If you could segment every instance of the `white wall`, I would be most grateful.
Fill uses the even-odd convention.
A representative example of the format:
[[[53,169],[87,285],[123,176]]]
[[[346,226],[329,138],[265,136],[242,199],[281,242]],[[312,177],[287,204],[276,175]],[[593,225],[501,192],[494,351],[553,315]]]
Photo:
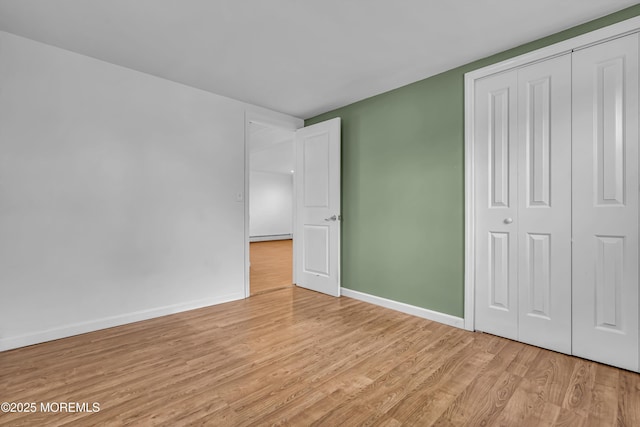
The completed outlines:
[[[287,174],[255,171],[251,170],[250,179],[250,237],[292,234],[293,226],[293,179],[291,174]]]
[[[0,350],[6,349],[201,306],[244,297],[245,204],[236,197],[245,190],[244,130],[246,104],[4,33],[0,31]],[[300,121],[279,115],[281,120]]]

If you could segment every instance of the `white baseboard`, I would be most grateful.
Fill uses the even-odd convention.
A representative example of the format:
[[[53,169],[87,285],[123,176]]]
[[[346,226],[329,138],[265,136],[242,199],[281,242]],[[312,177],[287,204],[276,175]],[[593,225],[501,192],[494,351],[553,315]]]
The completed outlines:
[[[348,289],[343,287],[341,290],[342,295],[380,306],[398,311],[451,326],[464,329],[464,319],[462,318],[435,311],[384,298]]]
[[[281,240],[289,240],[293,238],[293,234],[283,234],[281,235],[274,235],[256,236],[252,236],[249,238],[250,242],[270,241]]]
[[[177,313],[210,306],[245,298],[243,293],[235,293],[219,297],[203,299],[189,302],[155,308],[73,324],[13,337],[0,338],[0,351],[4,351],[77,335],[149,319]]]

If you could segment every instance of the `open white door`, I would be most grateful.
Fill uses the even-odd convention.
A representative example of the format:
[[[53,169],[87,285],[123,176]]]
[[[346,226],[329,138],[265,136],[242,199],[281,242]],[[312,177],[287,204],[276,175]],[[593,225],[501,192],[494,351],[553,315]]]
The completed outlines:
[[[294,240],[295,276],[296,285],[301,287],[335,296],[340,296],[340,225],[341,215],[340,198],[340,153],[341,149],[340,126],[340,118],[336,118],[297,130],[294,138],[295,154],[295,200],[296,206],[294,223]]]

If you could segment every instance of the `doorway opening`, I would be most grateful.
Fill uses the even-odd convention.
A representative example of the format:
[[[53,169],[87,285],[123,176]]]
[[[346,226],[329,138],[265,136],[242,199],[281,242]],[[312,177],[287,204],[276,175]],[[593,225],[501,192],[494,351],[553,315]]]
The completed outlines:
[[[248,126],[249,172],[249,295],[253,295],[292,286],[293,282],[293,246],[294,230],[293,221],[294,199],[294,134],[293,130],[251,121]]]

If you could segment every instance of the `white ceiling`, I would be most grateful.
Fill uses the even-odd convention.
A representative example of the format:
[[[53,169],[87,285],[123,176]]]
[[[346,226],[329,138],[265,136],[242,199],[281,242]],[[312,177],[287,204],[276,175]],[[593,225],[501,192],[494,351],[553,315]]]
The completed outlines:
[[[636,4],[633,0],[256,0],[0,0],[0,29],[19,35],[191,86],[300,117],[307,118],[398,87]]]
[[[269,149],[253,152],[251,152],[250,159],[250,170],[253,171],[286,174],[291,175],[294,168],[293,147],[293,141],[287,141],[273,146]]]
[[[250,124],[249,131],[250,139],[249,137],[250,150],[251,152],[263,150],[285,141],[292,141],[294,136],[294,131],[282,128],[251,122]]]
[[[268,172],[273,173],[290,174],[294,168],[293,147],[294,131],[252,123],[249,130],[250,164],[251,171]]]

